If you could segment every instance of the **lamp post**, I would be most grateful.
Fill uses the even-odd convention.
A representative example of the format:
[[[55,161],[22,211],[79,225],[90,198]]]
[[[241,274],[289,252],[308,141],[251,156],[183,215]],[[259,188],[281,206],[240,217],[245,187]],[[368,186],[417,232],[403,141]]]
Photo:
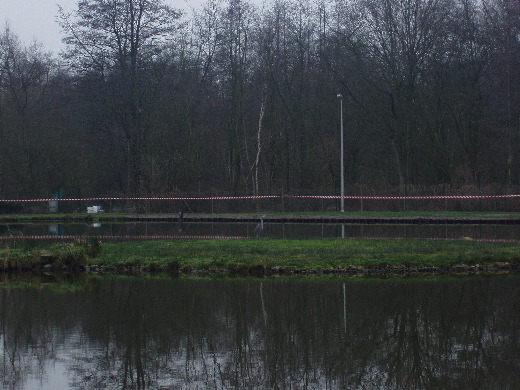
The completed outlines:
[[[337,97],[340,101],[340,161],[341,183],[341,212],[344,212],[344,136],[343,113],[343,97],[341,94],[337,94]]]

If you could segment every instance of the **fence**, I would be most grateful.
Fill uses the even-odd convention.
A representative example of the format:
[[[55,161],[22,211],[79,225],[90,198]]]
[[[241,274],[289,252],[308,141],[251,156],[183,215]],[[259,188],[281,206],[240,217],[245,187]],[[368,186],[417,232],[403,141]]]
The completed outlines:
[[[24,213],[41,213],[48,212],[58,204],[58,212],[86,212],[87,208],[99,204],[105,212],[144,213],[176,213],[180,212],[199,213],[234,213],[257,212],[261,211],[294,213],[303,212],[328,212],[339,211],[340,201],[340,196],[328,195],[267,195],[265,196],[201,196],[153,197],[100,197],[55,199],[53,198],[0,200],[0,204],[18,206],[9,208]],[[345,195],[345,212],[359,211],[481,211],[485,212],[498,211],[516,212],[520,211],[520,195],[433,195],[395,196],[365,195]]]

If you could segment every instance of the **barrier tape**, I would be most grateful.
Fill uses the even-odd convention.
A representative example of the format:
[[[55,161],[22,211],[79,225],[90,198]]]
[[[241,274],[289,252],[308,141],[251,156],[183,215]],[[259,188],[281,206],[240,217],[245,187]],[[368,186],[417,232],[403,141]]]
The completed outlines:
[[[64,198],[60,199],[50,198],[26,199],[0,199],[0,202],[19,202],[23,203],[36,202],[65,201],[121,201],[168,200],[191,200],[195,201],[200,200],[247,200],[270,199],[292,198],[297,199],[341,199],[341,196],[333,195],[266,195],[264,196],[225,196],[203,197],[100,197],[78,198]],[[343,199],[350,200],[431,200],[454,199],[493,199],[520,198],[520,195],[440,195],[438,196],[343,196]]]
[[[345,196],[342,198],[350,200],[418,200],[441,199],[479,199],[502,198],[520,198],[520,195],[455,195],[451,196],[445,195],[447,196]],[[299,198],[336,199],[341,199],[341,196],[307,196],[289,195],[284,197]]]
[[[0,199],[0,202],[38,202],[61,201],[110,201],[133,200],[226,200],[249,199],[257,199],[280,198],[285,196],[276,196],[247,196],[235,197],[227,196],[205,197],[100,197],[78,198],[63,198],[59,199],[51,198],[25,199]]]
[[[190,239],[194,240],[199,239],[216,239],[227,240],[238,239],[236,240],[246,239],[246,237],[234,236],[222,236],[200,235],[95,235],[91,236],[75,235],[64,235],[60,236],[56,235],[15,235],[11,236],[0,236],[0,240],[7,240],[5,241],[14,240],[70,240],[87,238],[91,239],[110,240],[110,239],[117,240],[150,240],[173,239]]]

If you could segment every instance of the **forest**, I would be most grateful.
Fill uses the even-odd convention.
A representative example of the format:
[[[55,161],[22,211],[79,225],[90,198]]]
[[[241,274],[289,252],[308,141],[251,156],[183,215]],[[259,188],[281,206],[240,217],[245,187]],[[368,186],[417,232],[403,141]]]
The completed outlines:
[[[382,193],[407,194],[414,189],[511,193],[520,187],[520,3],[516,0],[273,0],[260,6],[245,0],[210,0],[187,15],[157,0],[80,0],[72,14],[62,10],[58,16],[66,48],[61,54],[51,54],[38,44],[24,45],[7,25],[0,34],[0,199],[46,198],[61,191],[68,196],[159,196],[189,194],[211,195],[338,194],[340,183],[340,104],[344,115],[344,165],[347,194],[365,187]]]

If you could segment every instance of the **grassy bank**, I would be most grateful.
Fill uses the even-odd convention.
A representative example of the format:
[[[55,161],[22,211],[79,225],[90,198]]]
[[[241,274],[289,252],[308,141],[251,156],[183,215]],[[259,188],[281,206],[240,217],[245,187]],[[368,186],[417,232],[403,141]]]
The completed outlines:
[[[499,262],[520,262],[520,244],[502,243],[490,243],[467,241],[399,240],[367,240],[363,239],[345,240],[336,239],[332,240],[215,240],[139,242],[125,243],[109,243],[103,244],[100,256],[92,262],[96,264],[112,265],[137,264],[148,265],[152,264],[162,268],[166,264],[177,261],[181,267],[202,269],[209,268],[225,269],[238,264],[250,266],[281,267],[289,269],[338,269],[352,267],[420,266],[424,265],[437,267],[460,264],[489,264]]]
[[[430,272],[471,269],[517,269],[520,263],[520,243],[496,243],[472,241],[408,240],[372,240],[366,239],[296,240],[260,239],[256,240],[180,240],[113,242],[101,243],[99,247],[89,242],[56,245],[44,251],[36,249],[26,251],[13,249],[0,251],[0,258],[5,266],[9,263],[13,269],[18,264],[24,264],[23,268],[32,267],[43,259],[49,264],[57,264],[61,267],[86,267],[118,272],[129,270],[184,272],[194,271],[244,273],[293,273],[310,271],[356,273],[377,270],[387,272],[402,272],[422,270]]]

